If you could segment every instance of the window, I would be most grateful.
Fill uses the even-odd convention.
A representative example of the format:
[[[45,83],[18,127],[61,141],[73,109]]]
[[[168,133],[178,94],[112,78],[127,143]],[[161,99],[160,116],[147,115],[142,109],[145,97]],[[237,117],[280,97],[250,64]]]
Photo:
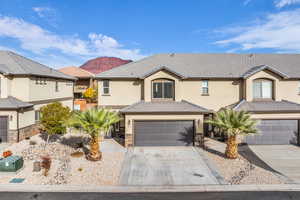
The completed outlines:
[[[208,81],[209,80],[203,80],[202,83],[202,95],[208,95],[209,94]]]
[[[55,91],[58,92],[59,92],[59,82],[57,81],[55,81]]]
[[[170,80],[154,80],[152,84],[152,90],[153,92],[152,97],[155,99],[174,99],[174,82]]]
[[[41,111],[37,110],[35,112],[35,121],[39,121],[40,119],[40,112]]]
[[[105,95],[106,95],[110,94],[109,81],[110,80],[103,80],[102,85],[103,83],[102,87],[103,85],[102,89],[103,88],[102,94]]]
[[[273,97],[273,82],[271,80],[263,79],[257,79],[259,80],[254,80],[253,85],[253,98],[256,99],[272,99]]]

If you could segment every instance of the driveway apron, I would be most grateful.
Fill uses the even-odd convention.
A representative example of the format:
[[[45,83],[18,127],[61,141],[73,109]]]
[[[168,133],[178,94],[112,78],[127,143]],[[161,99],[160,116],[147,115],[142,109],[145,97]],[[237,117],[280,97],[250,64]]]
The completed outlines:
[[[191,185],[214,184],[219,184],[218,180],[209,166],[201,153],[193,147],[136,147],[128,150],[125,159],[121,173],[120,182],[121,185],[159,185],[163,186],[174,185]]]

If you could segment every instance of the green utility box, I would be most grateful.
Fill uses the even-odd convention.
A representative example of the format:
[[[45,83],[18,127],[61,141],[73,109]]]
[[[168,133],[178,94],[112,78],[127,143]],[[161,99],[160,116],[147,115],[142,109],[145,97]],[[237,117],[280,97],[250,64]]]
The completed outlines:
[[[9,157],[1,159],[0,160],[0,172],[16,172],[23,167],[23,162],[24,164],[23,158],[20,156],[9,156]]]

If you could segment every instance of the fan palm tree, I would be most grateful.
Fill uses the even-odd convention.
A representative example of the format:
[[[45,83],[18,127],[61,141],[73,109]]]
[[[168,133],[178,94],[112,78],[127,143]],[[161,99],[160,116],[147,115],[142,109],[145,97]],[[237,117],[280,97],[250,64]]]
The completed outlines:
[[[102,132],[106,133],[109,131],[113,124],[117,123],[120,119],[119,115],[115,112],[112,112],[108,110],[104,109],[91,109],[86,111],[80,112],[75,112],[71,118],[69,122],[69,126],[74,128],[83,130],[86,134],[89,134],[91,138],[90,143],[90,150],[88,156],[87,154],[87,159],[92,161],[96,161],[101,160],[102,156],[102,154],[99,149],[99,136],[100,132]]]
[[[240,135],[248,135],[257,133],[256,124],[257,124],[257,120],[251,119],[251,117],[249,113],[245,111],[237,111],[226,109],[218,112],[213,119],[205,121],[208,123],[213,125],[217,127],[221,130],[228,136],[226,149],[225,152],[226,157],[232,159],[236,159],[238,156],[238,147],[237,136]]]

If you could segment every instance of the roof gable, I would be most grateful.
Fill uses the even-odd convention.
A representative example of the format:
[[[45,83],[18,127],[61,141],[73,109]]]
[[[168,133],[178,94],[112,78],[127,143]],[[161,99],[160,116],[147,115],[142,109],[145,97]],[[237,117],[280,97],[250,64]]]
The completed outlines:
[[[72,76],[67,75],[52,68],[46,66],[37,62],[24,57],[15,53],[8,51],[0,51],[0,72],[6,75],[30,75],[37,76],[50,77],[63,79],[76,80],[76,78]]]
[[[144,79],[160,71],[166,71],[170,73],[175,75],[180,78],[183,79],[185,78],[185,76],[165,66],[159,66],[161,67],[157,67],[153,69],[152,70],[147,72],[139,77],[140,79]]]
[[[286,74],[272,67],[265,65],[260,65],[262,66],[257,66],[250,69],[245,73],[242,76],[242,78],[246,79],[255,74],[261,71],[268,70],[268,71],[273,72],[273,73],[278,75],[284,79],[286,79],[290,77]]]

